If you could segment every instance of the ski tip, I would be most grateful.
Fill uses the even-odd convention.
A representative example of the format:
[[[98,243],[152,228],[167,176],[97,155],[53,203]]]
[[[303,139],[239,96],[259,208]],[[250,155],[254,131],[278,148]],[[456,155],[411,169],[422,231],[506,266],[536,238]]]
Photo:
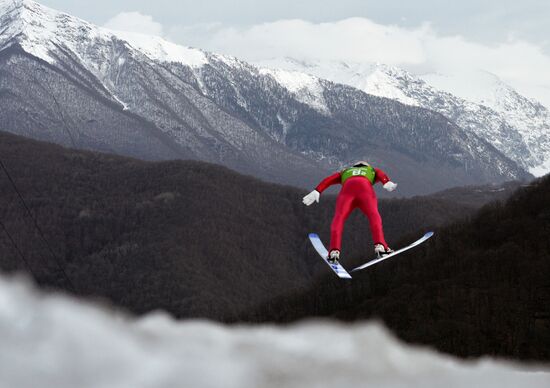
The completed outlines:
[[[315,233],[309,233],[309,237],[310,239],[313,238],[319,238],[319,236]]]
[[[434,234],[434,232],[432,231],[427,232],[424,236],[424,238],[429,238],[433,236]]]

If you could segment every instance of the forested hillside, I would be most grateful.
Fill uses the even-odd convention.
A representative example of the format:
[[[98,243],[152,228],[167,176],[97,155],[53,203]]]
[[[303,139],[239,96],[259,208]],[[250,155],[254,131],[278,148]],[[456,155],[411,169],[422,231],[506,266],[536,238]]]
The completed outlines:
[[[402,338],[408,341],[432,345],[443,351],[466,357],[479,356],[486,354],[549,361],[550,354],[550,176],[519,189],[507,202],[496,202],[486,205],[475,215],[436,230],[436,235],[424,245],[355,274],[352,282],[342,282],[327,271],[326,275],[318,278],[307,292],[288,294],[240,317],[241,320],[287,322],[315,316],[333,317],[351,321],[376,318],[381,319]],[[401,240],[402,244],[417,236],[411,235]]]
[[[301,202],[304,190],[265,183],[251,177],[240,175],[222,167],[205,163],[180,161],[153,163],[105,154],[70,150],[0,132],[0,158],[34,217],[30,216],[4,171],[0,171],[0,265],[5,271],[27,271],[42,285],[74,290],[78,294],[104,297],[137,313],[163,308],[179,317],[196,316],[223,319],[278,296],[304,287],[327,270],[310,246],[306,236],[310,231],[317,231],[327,240],[335,197],[324,195],[320,204],[306,209]],[[477,197],[458,189],[453,195],[464,199],[458,205],[441,198],[418,197],[410,199],[381,201],[380,205],[389,241],[394,242],[403,234],[430,226],[436,226],[471,213],[476,205]],[[360,257],[372,251],[367,221],[359,214],[354,214],[346,225],[345,252],[347,257]],[[491,192],[491,187],[475,189]]]

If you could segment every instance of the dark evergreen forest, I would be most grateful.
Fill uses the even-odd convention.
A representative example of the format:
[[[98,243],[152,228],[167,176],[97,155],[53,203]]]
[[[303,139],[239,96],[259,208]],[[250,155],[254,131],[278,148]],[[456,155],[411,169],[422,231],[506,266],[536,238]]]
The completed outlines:
[[[550,357],[550,179],[548,176],[520,189],[507,200],[490,203],[473,215],[445,227],[437,228],[436,235],[424,245],[356,274],[351,282],[343,282],[331,275],[317,279],[308,291],[280,297],[239,318],[255,322],[288,322],[311,317],[329,317],[349,321],[380,319],[404,340],[435,346],[440,350],[464,357],[475,357],[489,354],[499,356],[548,361]],[[412,235],[402,239],[403,244],[416,236]]]
[[[351,321],[373,317],[382,319],[404,339],[434,345],[443,350],[464,356],[474,356],[486,353],[548,360],[550,322],[548,233],[549,229],[548,179],[519,190],[507,203],[502,202],[519,186],[519,182],[498,187],[469,187],[450,190],[432,196],[383,200],[379,201],[388,241],[396,247],[415,239],[430,228],[437,232],[431,243],[355,276],[352,282],[343,283],[334,277],[309,244],[306,235],[314,230],[327,242],[335,196],[323,195],[320,204],[307,208],[300,202],[305,190],[263,182],[216,165],[193,161],[146,162],[107,154],[72,150],[0,132],[0,158],[19,194],[4,171],[0,171],[0,266],[6,273],[25,272],[41,287],[65,290],[80,296],[99,298],[138,315],[161,308],[180,318],[200,317],[229,322],[287,322],[314,316],[328,316]],[[372,250],[368,222],[357,212],[346,223],[343,264],[348,268],[370,257]]]

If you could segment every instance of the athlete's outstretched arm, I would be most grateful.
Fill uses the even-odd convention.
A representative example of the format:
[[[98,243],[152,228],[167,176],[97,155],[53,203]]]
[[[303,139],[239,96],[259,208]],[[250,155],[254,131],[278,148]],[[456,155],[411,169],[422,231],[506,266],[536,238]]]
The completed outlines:
[[[389,181],[390,181],[390,179],[386,173],[382,170],[378,168],[374,168],[375,172],[375,183],[380,183],[383,185]]]
[[[321,193],[329,187],[336,184],[340,184],[341,182],[341,174],[340,172],[336,172],[322,180],[316,188],[316,190],[320,193]]]
[[[303,203],[307,206],[309,206],[315,202],[319,202],[320,194],[329,187],[335,184],[341,183],[341,176],[340,172],[338,172],[322,180],[316,188],[316,189],[311,192],[303,198]]]
[[[397,185],[396,183],[392,182],[385,172],[381,169],[375,168],[375,183],[380,182],[387,191],[393,191],[396,189]]]

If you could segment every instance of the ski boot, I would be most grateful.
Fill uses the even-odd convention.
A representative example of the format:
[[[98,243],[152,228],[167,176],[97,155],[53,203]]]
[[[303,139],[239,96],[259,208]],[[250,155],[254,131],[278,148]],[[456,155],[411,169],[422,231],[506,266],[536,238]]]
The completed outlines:
[[[387,247],[386,249],[383,244],[375,244],[374,251],[378,258],[381,258],[386,256],[394,252],[391,248]]]
[[[338,264],[339,260],[340,251],[338,250],[331,250],[328,257],[327,258],[328,263],[331,264]]]

